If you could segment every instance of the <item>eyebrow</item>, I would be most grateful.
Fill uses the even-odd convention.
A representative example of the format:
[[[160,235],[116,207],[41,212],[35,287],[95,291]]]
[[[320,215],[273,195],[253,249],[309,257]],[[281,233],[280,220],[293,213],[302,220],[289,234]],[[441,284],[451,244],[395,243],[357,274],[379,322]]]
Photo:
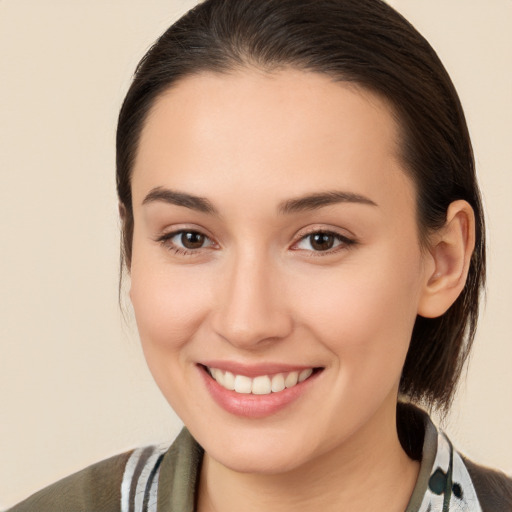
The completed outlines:
[[[359,194],[349,192],[337,191],[328,191],[309,195],[284,201],[279,205],[278,210],[280,214],[289,214],[299,212],[315,210],[331,205],[341,203],[356,203],[374,206],[378,206],[375,202],[368,198]]]
[[[154,202],[162,202],[184,207],[204,213],[212,215],[218,215],[218,211],[208,199],[186,193],[158,187],[156,187],[147,194],[142,203],[144,205]]]
[[[285,215],[300,212],[317,210],[330,205],[341,203],[355,203],[373,206],[378,206],[375,202],[368,198],[359,194],[349,192],[337,191],[329,191],[306,195],[301,197],[289,199],[279,204],[278,209],[279,213]],[[184,207],[204,213],[212,215],[219,215],[218,211],[208,199],[190,194],[160,187],[156,187],[147,194],[142,203],[144,205],[154,202],[161,202]]]

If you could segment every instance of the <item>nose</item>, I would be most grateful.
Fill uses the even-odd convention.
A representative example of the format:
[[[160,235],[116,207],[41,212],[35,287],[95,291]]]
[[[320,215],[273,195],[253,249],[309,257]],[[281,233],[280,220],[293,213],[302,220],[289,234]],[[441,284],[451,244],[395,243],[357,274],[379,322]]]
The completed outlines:
[[[222,281],[217,297],[218,301],[213,314],[213,328],[218,335],[235,347],[246,350],[258,350],[289,335],[293,327],[292,317],[290,311],[290,307],[283,293],[283,280],[278,268],[266,259],[252,255],[241,255],[229,266],[229,270],[218,278]]]

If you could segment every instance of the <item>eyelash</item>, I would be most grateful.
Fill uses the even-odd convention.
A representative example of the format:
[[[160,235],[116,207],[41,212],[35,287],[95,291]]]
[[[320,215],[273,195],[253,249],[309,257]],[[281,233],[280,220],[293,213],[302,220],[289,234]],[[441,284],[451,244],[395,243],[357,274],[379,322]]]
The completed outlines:
[[[318,251],[306,249],[292,249],[296,251],[305,251],[309,253],[309,257],[319,257],[331,255],[350,248],[357,244],[357,240],[348,237],[334,231],[322,229],[315,229],[301,235],[298,241],[293,244],[295,246],[314,235],[320,234],[330,236],[334,238],[335,242],[340,242],[337,246],[323,251],[319,250]]]
[[[162,236],[158,237],[156,241],[163,245],[166,249],[171,251],[176,254],[186,256],[190,256],[198,254],[198,251],[206,247],[201,247],[197,249],[189,249],[177,246],[170,241],[175,237],[186,233],[190,233],[197,234],[203,236],[207,240],[211,240],[208,236],[202,233],[198,230],[190,229],[182,229],[164,234]]]
[[[311,257],[319,257],[334,254],[342,250],[345,250],[357,244],[357,240],[349,238],[338,233],[328,230],[316,229],[301,235],[298,241],[293,244],[294,246],[314,235],[319,234],[332,236],[339,244],[333,248],[322,251],[317,251],[305,249],[291,249],[295,251],[305,251],[309,252]],[[167,249],[179,255],[188,256],[196,255],[202,249],[208,248],[206,247],[200,247],[196,249],[189,249],[180,247],[171,242],[174,237],[187,233],[191,233],[202,236],[211,242],[211,246],[215,246],[215,243],[206,235],[197,230],[189,229],[182,229],[164,234],[155,240]]]

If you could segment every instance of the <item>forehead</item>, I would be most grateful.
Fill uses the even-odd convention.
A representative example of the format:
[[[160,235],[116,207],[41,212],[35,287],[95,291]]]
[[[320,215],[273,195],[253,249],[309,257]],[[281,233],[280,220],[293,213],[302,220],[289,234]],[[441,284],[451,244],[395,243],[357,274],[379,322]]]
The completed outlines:
[[[265,183],[269,191],[282,190],[285,183],[287,196],[299,195],[313,188],[362,188],[369,192],[403,193],[405,186],[411,193],[412,185],[402,170],[398,157],[398,130],[391,108],[375,94],[344,82],[335,82],[325,75],[289,69],[268,73],[250,69],[227,74],[204,73],[188,77],[180,81],[158,98],[149,114],[141,135],[132,181],[134,200],[155,186],[166,186],[168,182],[175,188],[190,188],[207,197],[218,187],[227,183],[234,187],[251,186],[251,182]]]

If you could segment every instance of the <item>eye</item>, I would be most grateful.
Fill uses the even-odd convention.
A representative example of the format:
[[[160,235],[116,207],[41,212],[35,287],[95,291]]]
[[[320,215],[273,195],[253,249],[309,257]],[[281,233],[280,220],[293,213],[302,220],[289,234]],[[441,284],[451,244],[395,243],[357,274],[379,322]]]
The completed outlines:
[[[204,234],[194,231],[183,231],[176,234],[171,240],[174,244],[179,245],[187,249],[197,249],[202,248],[207,238]]]
[[[355,243],[355,241],[337,233],[326,231],[316,231],[303,236],[298,243],[294,245],[294,249],[318,252],[332,252],[339,248],[347,247]]]
[[[204,248],[213,246],[214,244],[212,240],[204,234],[198,231],[192,230],[181,230],[162,235],[157,241],[161,243],[168,248],[180,254],[189,254]]]

